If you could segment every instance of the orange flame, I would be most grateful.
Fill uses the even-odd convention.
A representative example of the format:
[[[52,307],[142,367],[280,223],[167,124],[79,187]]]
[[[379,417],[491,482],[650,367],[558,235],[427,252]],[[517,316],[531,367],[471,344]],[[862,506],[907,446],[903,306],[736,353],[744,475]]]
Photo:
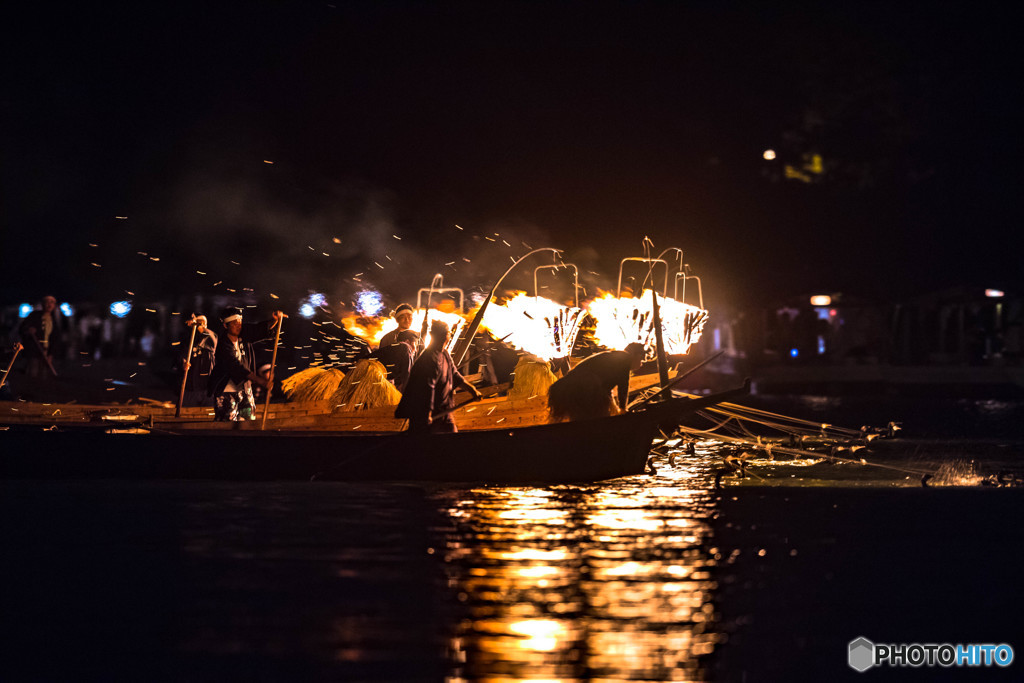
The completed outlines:
[[[644,290],[640,297],[614,297],[609,292],[587,303],[589,314],[598,322],[593,335],[600,345],[614,349],[623,349],[630,343],[638,342],[645,345],[648,357],[655,356],[655,337],[653,323],[653,308],[651,290]],[[664,347],[667,354],[684,354],[699,340],[708,317],[706,310],[666,297],[658,295]]]
[[[365,340],[373,346],[379,346],[380,341],[385,334],[397,328],[397,322],[392,318],[363,317],[355,314],[351,314],[341,319],[343,326],[348,332]],[[429,327],[433,320],[438,319],[448,323],[452,336],[445,348],[450,352],[454,347],[466,325],[466,320],[461,316],[455,313],[450,313],[430,308],[427,326],[428,332],[425,344],[429,346],[430,340]],[[423,327],[424,309],[419,309],[413,313],[413,320],[410,329],[419,333]]]
[[[491,303],[481,324],[495,336],[514,348],[522,350],[546,360],[568,356],[571,352],[585,314],[583,309],[561,305],[549,299],[529,296],[521,291],[502,305]]]

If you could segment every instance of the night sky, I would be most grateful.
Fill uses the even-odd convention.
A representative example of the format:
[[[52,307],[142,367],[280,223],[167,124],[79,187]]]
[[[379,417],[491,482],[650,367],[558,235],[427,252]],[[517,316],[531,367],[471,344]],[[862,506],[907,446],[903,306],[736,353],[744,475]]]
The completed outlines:
[[[529,245],[562,247],[588,287],[614,285],[620,258],[640,255],[644,235],[660,249],[681,246],[710,303],[742,307],[809,292],[836,292],[891,299],[958,284],[1019,289],[1022,283],[1015,234],[1020,225],[1019,42],[1009,9],[967,3],[502,3],[337,2],[86,3],[73,9],[44,3],[9,14],[3,25],[1,272],[4,305],[54,292],[61,300],[112,297],[126,290],[148,299],[231,289],[291,297],[313,288],[342,298],[362,285],[379,287],[393,301],[412,297],[438,271],[452,287],[486,287]]]

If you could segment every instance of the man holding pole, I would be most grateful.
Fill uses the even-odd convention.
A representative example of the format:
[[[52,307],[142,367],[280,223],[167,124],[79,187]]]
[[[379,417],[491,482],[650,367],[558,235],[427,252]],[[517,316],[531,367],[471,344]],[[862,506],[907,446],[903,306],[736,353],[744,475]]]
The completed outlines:
[[[183,373],[181,394],[179,398],[179,404],[187,406],[200,406],[209,405],[208,386],[214,363],[214,357],[218,336],[209,328],[206,316],[198,315],[187,321],[186,325],[192,329],[189,340],[189,346],[182,358]]]
[[[451,414],[455,407],[454,392],[457,387],[465,388],[476,401],[481,397],[481,393],[459,373],[451,356],[444,348],[450,337],[449,326],[443,321],[433,320],[430,330],[430,343],[413,365],[402,398],[395,411],[395,417],[409,419],[409,433],[416,434],[457,432],[457,428]]]
[[[62,330],[58,322],[56,297],[46,295],[41,302],[41,309],[34,311],[26,317],[19,328],[25,352],[28,358],[28,376],[39,378],[51,375],[58,376],[53,364],[53,358],[59,358],[62,351]]]
[[[252,389],[253,383],[270,390],[273,381],[257,373],[253,343],[267,339],[269,335],[285,316],[281,311],[273,311],[271,322],[243,324],[241,310],[235,307],[227,307],[220,316],[226,332],[217,338],[214,364],[210,377],[208,392],[214,399],[215,421],[256,420],[256,407]]]

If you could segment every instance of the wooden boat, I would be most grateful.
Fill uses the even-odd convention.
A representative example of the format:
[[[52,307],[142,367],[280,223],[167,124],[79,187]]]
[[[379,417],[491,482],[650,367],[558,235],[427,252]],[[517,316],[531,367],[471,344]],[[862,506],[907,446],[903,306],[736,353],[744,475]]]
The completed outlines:
[[[305,480],[477,482],[511,484],[589,482],[642,473],[660,425],[679,422],[685,415],[744,393],[746,388],[697,399],[674,398],[638,411],[594,420],[503,429],[468,431],[444,435],[412,436],[405,433],[324,432],[318,431],[193,430],[176,432],[122,433],[86,425],[44,431],[37,425],[15,425],[0,434],[0,478],[62,478],[201,479],[246,481]]]
[[[405,428],[405,421],[394,417],[394,406],[383,406],[369,409],[347,410],[328,400],[315,401],[270,403],[265,428],[262,420],[247,422],[213,422],[212,407],[184,408],[176,418],[174,405],[157,401],[130,405],[35,403],[18,402],[0,405],[0,425],[32,424],[60,428],[89,424],[113,426],[120,424],[137,424],[156,429],[173,430],[213,430],[224,431],[264,429],[274,431],[398,432]],[[453,416],[461,431],[500,429],[544,424],[547,420],[547,397],[539,396],[517,400],[495,396],[458,409]],[[656,384],[659,378],[655,373],[630,378],[630,394],[640,392]]]

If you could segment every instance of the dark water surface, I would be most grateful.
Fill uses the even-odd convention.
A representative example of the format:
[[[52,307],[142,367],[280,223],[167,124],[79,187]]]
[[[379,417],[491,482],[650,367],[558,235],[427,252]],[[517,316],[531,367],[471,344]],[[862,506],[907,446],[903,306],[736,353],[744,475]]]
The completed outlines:
[[[754,461],[747,479],[714,478],[728,449],[705,441],[695,455],[658,458],[658,472],[590,486],[449,488],[399,485],[0,481],[0,680],[350,681],[529,680],[594,681],[756,681],[919,678],[923,680],[1021,680],[1022,661],[1004,670],[873,670],[860,675],[847,666],[846,643],[861,635],[877,642],[1009,643],[1022,652],[1023,488],[982,486],[997,473],[1021,474],[1024,450],[1011,425],[955,437],[946,417],[937,424],[904,419],[904,436],[856,453],[877,465]],[[805,401],[801,409],[808,417],[844,407]],[[936,473],[929,488],[920,487],[921,471]],[[992,408],[972,404],[965,409],[991,416]]]

